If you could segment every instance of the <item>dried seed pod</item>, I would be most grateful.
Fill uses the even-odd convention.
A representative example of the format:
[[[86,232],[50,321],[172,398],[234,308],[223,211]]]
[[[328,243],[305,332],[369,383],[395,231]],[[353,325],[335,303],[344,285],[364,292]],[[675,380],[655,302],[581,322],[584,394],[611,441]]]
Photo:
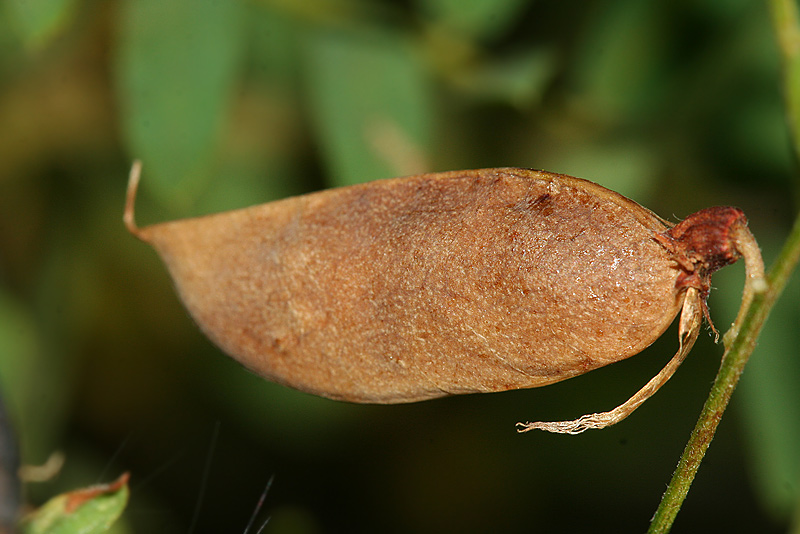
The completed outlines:
[[[667,367],[630,400],[614,411],[559,423],[526,423],[521,429],[540,428],[560,433],[607,426],[625,417],[668,379],[692,347],[702,320],[711,272],[745,255],[751,280],[761,279],[760,255],[741,211],[734,208],[713,208],[696,213],[675,227],[633,201],[593,183],[572,177],[525,169],[493,169],[420,175],[330,190],[219,214],[137,228],[133,208],[140,169],[137,161],[132,170],[124,219],[131,233],[155,247],[171,273],[182,300],[201,329],[226,353],[267,379],[322,396],[354,402],[388,403],[413,402],[451,394],[499,391],[548,385],[637,354],[661,335],[682,307],[679,351]]]

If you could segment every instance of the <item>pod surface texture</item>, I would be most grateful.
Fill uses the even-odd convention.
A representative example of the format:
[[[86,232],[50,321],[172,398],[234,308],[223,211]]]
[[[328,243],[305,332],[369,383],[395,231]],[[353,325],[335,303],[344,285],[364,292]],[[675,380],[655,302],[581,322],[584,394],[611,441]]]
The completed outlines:
[[[158,224],[135,230],[138,236],[155,247],[167,265],[182,300],[196,322],[217,345],[248,368],[270,380],[322,396],[356,402],[392,403],[417,401],[457,393],[488,392],[544,386],[635,355],[656,340],[668,327],[680,308],[684,293],[675,287],[680,271],[672,255],[653,237],[671,227],[653,213],[621,195],[584,180],[546,172],[509,168],[427,174],[329,190],[215,215]]]

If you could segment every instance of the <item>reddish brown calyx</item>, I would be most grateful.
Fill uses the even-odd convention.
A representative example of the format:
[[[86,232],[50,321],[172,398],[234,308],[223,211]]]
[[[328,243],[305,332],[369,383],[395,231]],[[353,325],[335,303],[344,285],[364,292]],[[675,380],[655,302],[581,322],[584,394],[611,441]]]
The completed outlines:
[[[747,219],[739,208],[722,206],[708,208],[698,211],[665,232],[655,235],[655,239],[671,254],[682,271],[676,283],[678,289],[694,288],[698,290],[701,297],[704,315],[718,339],[719,334],[711,320],[706,302],[711,287],[710,282],[711,275],[720,268],[736,262],[742,255],[737,248],[737,239],[740,229],[747,226]]]

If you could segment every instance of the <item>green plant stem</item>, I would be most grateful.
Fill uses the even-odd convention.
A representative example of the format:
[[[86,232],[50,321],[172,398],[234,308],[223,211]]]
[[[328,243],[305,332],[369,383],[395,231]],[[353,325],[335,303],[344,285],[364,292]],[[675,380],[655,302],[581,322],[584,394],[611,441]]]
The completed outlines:
[[[669,531],[694,479],[697,470],[714,435],[732,393],[755,346],[757,338],[771,309],[783,290],[800,257],[800,215],[799,215],[781,253],[767,276],[768,291],[756,295],[750,305],[747,311],[738,334],[727,347],[718,373],[700,416],[668,487],[650,525],[649,533],[665,533]]]
[[[783,290],[800,257],[800,216],[799,214],[777,260],[767,275],[768,291],[756,295],[746,312],[739,331],[735,338],[727,345],[720,369],[699,418],[668,487],[650,525],[649,533],[665,533],[669,531],[694,479],[697,471],[746,364],[755,346],[757,338],[771,309]],[[783,86],[787,118],[793,139],[795,152],[800,159],[800,20],[796,0],[768,0],[774,30],[783,61]]]

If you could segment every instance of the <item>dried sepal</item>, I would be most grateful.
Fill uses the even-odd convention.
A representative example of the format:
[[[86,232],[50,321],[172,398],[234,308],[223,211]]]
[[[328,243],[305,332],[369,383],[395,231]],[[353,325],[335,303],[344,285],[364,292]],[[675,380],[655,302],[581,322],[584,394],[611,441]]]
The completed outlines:
[[[677,352],[661,371],[636,393],[624,403],[610,411],[584,415],[574,420],[553,422],[535,422],[517,423],[517,430],[521,433],[536,429],[556,433],[578,434],[591,429],[601,429],[615,424],[626,418],[665,384],[672,376],[690,352],[697,338],[703,317],[703,304],[698,289],[690,288],[686,291],[680,319],[679,334],[679,347]]]
[[[599,429],[618,423],[629,415],[660,388],[674,373],[688,354],[695,342],[704,316],[718,338],[718,334],[711,321],[706,301],[710,290],[710,277],[717,269],[734,262],[741,256],[745,259],[746,277],[740,309],[734,322],[725,336],[726,346],[737,335],[742,321],[755,295],[767,290],[763,261],[758,244],[748,228],[745,216],[738,208],[726,207],[717,207],[701,210],[665,232],[654,236],[672,255],[682,272],[676,284],[677,289],[686,290],[679,328],[679,350],[662,370],[631,398],[611,411],[586,415],[570,421],[517,423],[517,431],[522,432],[538,429],[556,433],[577,434],[589,429]]]

